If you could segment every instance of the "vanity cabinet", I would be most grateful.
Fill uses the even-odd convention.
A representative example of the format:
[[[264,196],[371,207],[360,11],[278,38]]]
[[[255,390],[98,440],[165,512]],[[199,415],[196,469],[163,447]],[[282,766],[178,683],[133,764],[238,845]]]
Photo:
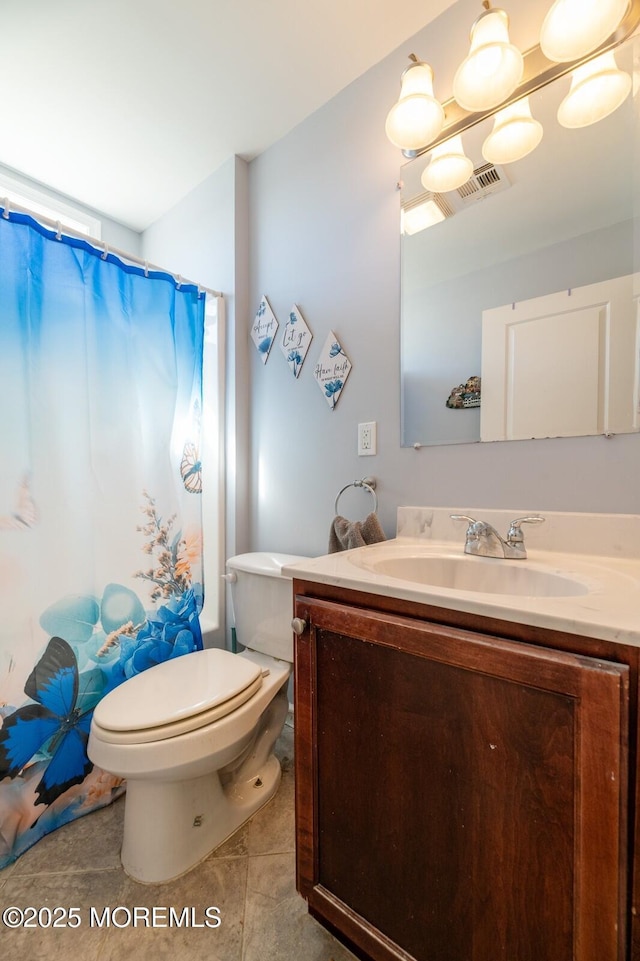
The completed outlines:
[[[312,914],[362,958],[391,961],[639,961],[640,954],[631,942],[631,917],[637,704],[637,651],[598,641],[296,580],[295,614],[307,624],[296,640],[295,687],[297,885]]]

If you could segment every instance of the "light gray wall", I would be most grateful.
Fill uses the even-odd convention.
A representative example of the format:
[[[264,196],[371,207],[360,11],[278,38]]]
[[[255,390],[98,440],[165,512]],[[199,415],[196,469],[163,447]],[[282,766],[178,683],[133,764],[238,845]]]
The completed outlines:
[[[102,223],[102,240],[112,247],[117,249],[126,254],[127,253],[140,257],[142,253],[141,235],[137,232],[126,226],[110,219],[101,214],[93,212],[88,208],[83,208],[88,212],[99,218]],[[157,266],[166,266],[164,263]]]
[[[371,474],[377,478],[381,520],[389,537],[394,534],[396,507],[403,504],[614,512],[637,512],[640,508],[640,438],[636,435],[431,447],[418,450],[400,448],[399,311],[400,260],[397,185],[401,156],[385,139],[384,118],[397,94],[400,74],[412,50],[432,63],[436,74],[436,96],[449,97],[453,72],[466,53],[469,27],[479,11],[475,0],[462,0],[411,41],[371,70],[249,165],[251,316],[265,293],[282,325],[293,302],[299,305],[315,336],[299,379],[295,381],[276,343],[265,366],[251,347],[251,548],[317,554],[325,552],[336,492],[350,481]],[[336,332],[354,366],[335,411],[329,409],[313,377],[313,366],[329,330]],[[525,24],[522,8],[512,14],[512,39],[524,49],[532,44],[548,3],[529,0]],[[378,423],[378,454],[374,458],[356,456],[357,423],[372,420]],[[370,503],[363,492],[354,492],[354,498],[340,502],[341,513],[363,517]]]
[[[225,556],[249,550],[248,502],[249,478],[248,460],[249,438],[249,398],[247,370],[248,339],[244,321],[248,314],[248,239],[248,179],[247,164],[239,158],[230,158],[223,166],[143,233],[143,257],[168,266],[173,271],[222,293],[224,298],[227,368],[226,393],[226,533]]]

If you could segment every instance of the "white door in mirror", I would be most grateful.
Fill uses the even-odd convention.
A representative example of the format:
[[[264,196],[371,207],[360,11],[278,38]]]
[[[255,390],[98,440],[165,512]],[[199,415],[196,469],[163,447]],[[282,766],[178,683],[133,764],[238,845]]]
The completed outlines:
[[[620,433],[638,430],[637,332],[638,328],[638,305],[637,290],[640,274],[634,274],[482,311],[482,382],[481,441]]]

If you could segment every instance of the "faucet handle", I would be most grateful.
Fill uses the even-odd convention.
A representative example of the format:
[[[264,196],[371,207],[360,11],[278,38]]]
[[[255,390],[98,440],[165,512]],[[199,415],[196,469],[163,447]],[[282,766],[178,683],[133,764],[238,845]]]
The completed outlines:
[[[449,514],[450,518],[454,520],[463,520],[467,521],[471,525],[477,523],[476,519],[468,515],[462,514]]]
[[[473,542],[478,540],[481,535],[487,532],[487,526],[485,523],[465,514],[450,514],[450,518],[454,520],[461,520],[466,521],[468,525],[465,534],[466,540],[465,551],[468,552],[469,545]]]
[[[520,524],[527,523],[537,524],[542,523],[546,520],[543,516],[535,514],[536,515],[529,515],[514,519],[510,524],[507,539],[507,543],[521,543],[523,540],[523,536]]]

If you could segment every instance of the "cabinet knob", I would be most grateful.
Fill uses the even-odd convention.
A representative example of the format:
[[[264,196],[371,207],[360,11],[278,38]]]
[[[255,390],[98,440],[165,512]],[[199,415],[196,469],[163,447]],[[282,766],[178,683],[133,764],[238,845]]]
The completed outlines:
[[[302,618],[296,617],[291,621],[291,627],[294,633],[299,636],[305,632],[307,626],[307,622]]]

